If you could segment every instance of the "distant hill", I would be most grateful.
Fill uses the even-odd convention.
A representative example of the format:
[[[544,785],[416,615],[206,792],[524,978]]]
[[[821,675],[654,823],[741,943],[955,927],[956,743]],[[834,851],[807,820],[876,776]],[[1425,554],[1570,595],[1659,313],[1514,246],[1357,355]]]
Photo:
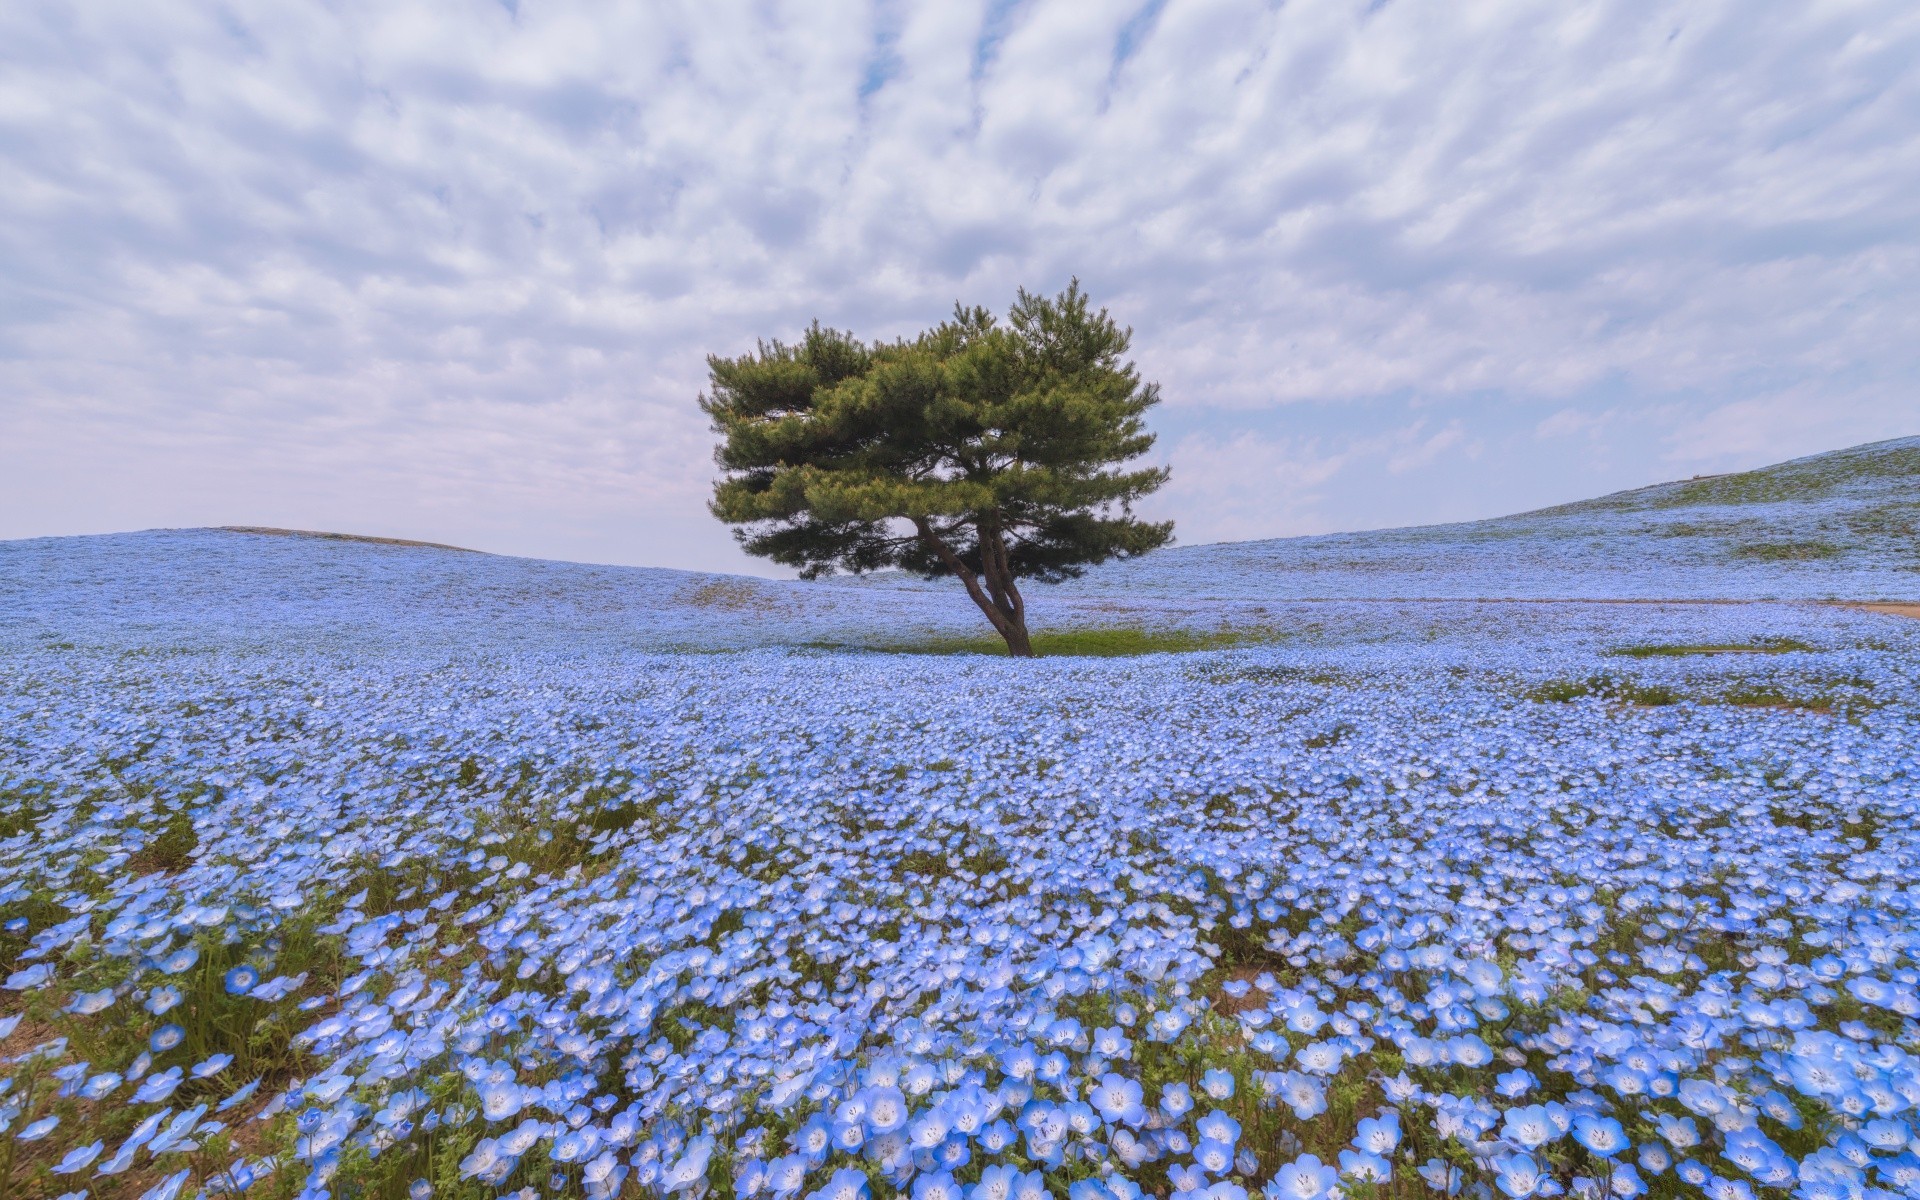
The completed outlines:
[[[1175,548],[1099,570],[1066,589],[1242,598],[1535,598],[1920,599],[1920,436],[1873,443],[1745,472],[1661,484],[1512,516],[1465,523]]]
[[[0,646],[151,637],[155,646],[337,650],[369,645],[543,647],[565,654],[606,646],[638,650],[895,643],[916,638],[978,635],[984,623],[956,585],[897,576],[805,583],[484,554],[402,540],[253,526],[0,541]],[[1028,588],[1036,627],[1297,622],[1260,606],[1307,599],[1774,599],[1920,600],[1920,437],[1809,457],[1755,471],[1657,485],[1514,516],[1457,524],[1178,548],[1100,569],[1071,584]]]

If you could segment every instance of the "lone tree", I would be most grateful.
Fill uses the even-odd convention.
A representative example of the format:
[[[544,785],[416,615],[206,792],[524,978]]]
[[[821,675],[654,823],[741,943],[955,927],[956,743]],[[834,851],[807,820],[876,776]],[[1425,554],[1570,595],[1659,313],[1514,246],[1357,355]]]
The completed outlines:
[[[956,306],[953,318],[911,340],[869,345],[815,322],[796,346],[774,341],[741,358],[710,357],[711,393],[699,399],[723,440],[715,455],[723,470],[711,508],[749,552],[799,569],[803,578],[898,567],[927,578],[955,575],[1015,656],[1032,656],[1020,579],[1054,581],[1077,576],[1089,565],[1142,553],[1169,542],[1173,523],[1136,520],[1130,505],[1166,481],[1165,468],[1126,466],[1153,446],[1141,417],[1159,400],[1157,384],[1143,383],[1125,355],[1131,334],[1089,303],[1077,281],[1051,300],[1020,291],[1004,325],[985,309]]]

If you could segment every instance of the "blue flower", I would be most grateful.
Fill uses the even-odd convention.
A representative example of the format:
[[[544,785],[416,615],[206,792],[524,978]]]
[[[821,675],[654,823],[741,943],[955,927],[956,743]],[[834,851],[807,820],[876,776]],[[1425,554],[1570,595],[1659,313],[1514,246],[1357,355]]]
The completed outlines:
[[[1611,1118],[1583,1114],[1574,1117],[1572,1135],[1577,1142],[1591,1152],[1602,1157],[1610,1157],[1628,1148],[1629,1142],[1619,1122]]]
[[[963,1200],[964,1190],[949,1172],[942,1171],[934,1173],[924,1173],[916,1177],[912,1191],[912,1200]]]
[[[809,1200],[866,1200],[870,1193],[868,1182],[864,1173],[851,1167],[836,1170],[826,1185],[810,1194]]]
[[[260,977],[259,971],[250,965],[242,964],[229,969],[224,976],[224,987],[229,995],[246,995],[258,984]]]
[[[1173,1082],[1164,1086],[1159,1106],[1166,1115],[1177,1119],[1182,1117],[1192,1109],[1193,1103],[1189,1089],[1185,1083]]]
[[[1562,1134],[1544,1105],[1530,1105],[1509,1109],[1504,1115],[1502,1136],[1510,1142],[1528,1149],[1536,1148],[1557,1139]]]
[[[1266,1195],[1273,1200],[1324,1200],[1339,1182],[1339,1172],[1334,1168],[1324,1164],[1314,1155],[1307,1154],[1279,1168],[1266,1187]]]
[[[1540,1191],[1544,1178],[1537,1162],[1528,1154],[1514,1154],[1495,1160],[1496,1175],[1495,1182],[1500,1191],[1514,1200],[1524,1200]]]
[[[104,1141],[96,1141],[90,1144],[72,1149],[51,1169],[54,1174],[68,1174],[76,1172],[92,1163],[104,1149]]]
[[[883,1134],[902,1129],[908,1120],[910,1110],[904,1095],[898,1088],[890,1086],[865,1088],[860,1094],[863,1100],[867,1132],[871,1134]]]
[[[1138,1082],[1109,1072],[1089,1091],[1089,1101],[1105,1121],[1137,1127],[1146,1120],[1142,1089]]]
[[[97,1014],[113,1004],[116,998],[114,990],[109,987],[93,993],[76,995],[65,1011],[72,1014],[86,1016]]]
[[[1398,1113],[1389,1111],[1376,1117],[1360,1119],[1352,1144],[1365,1153],[1377,1155],[1387,1155],[1398,1147],[1401,1136]]]
[[[1381,1155],[1354,1150],[1342,1150],[1339,1154],[1340,1171],[1342,1176],[1360,1181],[1383,1182],[1391,1179],[1392,1169],[1388,1159]]]
[[[1201,1084],[1202,1091],[1211,1098],[1217,1101],[1225,1101],[1233,1096],[1235,1089],[1235,1078],[1231,1071],[1223,1069],[1210,1069],[1203,1074]]]
[[[17,1140],[32,1142],[44,1137],[60,1124],[61,1118],[57,1115],[48,1115],[26,1125],[16,1136]]]
[[[162,956],[157,963],[160,970],[169,975],[178,975],[192,968],[200,958],[197,946],[187,945]]]

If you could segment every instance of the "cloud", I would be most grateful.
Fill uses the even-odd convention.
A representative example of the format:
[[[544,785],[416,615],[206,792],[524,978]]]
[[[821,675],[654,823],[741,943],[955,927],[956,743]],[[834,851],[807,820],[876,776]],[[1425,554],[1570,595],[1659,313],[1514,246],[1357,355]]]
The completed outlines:
[[[1464,516],[1657,478],[1671,466],[1733,467],[1916,429],[1920,401],[1920,12],[1895,0],[1801,6],[1760,20],[1731,0],[1665,10],[1615,0],[1578,6],[1482,0],[1444,7],[1321,1],[1095,0],[657,5],[427,0],[250,6],[103,2],[0,11],[0,537],[210,520],[340,525],[526,552],[695,565],[742,563],[703,507],[709,438],[694,404],[708,352],[736,352],[817,318],[876,337],[913,332],[960,300],[1003,306],[1016,285],[1053,289],[1076,273],[1136,331],[1136,356],[1165,389],[1167,448],[1193,529],[1281,532],[1427,517],[1432,488]],[[1335,460],[1394,475],[1397,513],[1316,473]],[[1486,469],[1526,444],[1553,465]],[[1418,427],[1419,440],[1391,451],[1353,451]]]

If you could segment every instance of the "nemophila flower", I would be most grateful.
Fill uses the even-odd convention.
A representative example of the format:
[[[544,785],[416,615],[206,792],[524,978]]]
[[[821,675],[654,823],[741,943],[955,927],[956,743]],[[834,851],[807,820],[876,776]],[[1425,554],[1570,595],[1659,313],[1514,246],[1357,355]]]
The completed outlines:
[[[160,970],[169,975],[181,974],[192,968],[199,960],[199,951],[196,946],[188,945],[172,951],[160,957],[156,964]]]
[[[1326,1092],[1323,1084],[1309,1076],[1292,1071],[1282,1073],[1279,1092],[1282,1102],[1288,1105],[1298,1120],[1309,1120],[1326,1110]]]
[[[1715,1175],[1710,1177],[1704,1187],[1704,1191],[1709,1200],[1755,1200],[1751,1186],[1744,1181],[1728,1179]]]
[[[1189,1088],[1185,1083],[1173,1082],[1164,1086],[1159,1104],[1160,1109],[1168,1116],[1177,1119],[1181,1118],[1194,1107]]]
[[[1504,1115],[1501,1135],[1506,1139],[1523,1148],[1531,1149],[1544,1145],[1560,1137],[1560,1131],[1543,1105],[1531,1105],[1509,1109]]]
[[[1584,1114],[1573,1117],[1572,1135],[1574,1140],[1591,1152],[1602,1157],[1610,1157],[1628,1148],[1629,1142],[1619,1122],[1611,1118]]]
[[[1212,1175],[1223,1175],[1233,1169],[1234,1151],[1231,1143],[1217,1139],[1203,1136],[1192,1150],[1194,1162],[1204,1171]]]
[[[143,1005],[149,1013],[156,1015],[163,1015],[181,1002],[183,995],[179,988],[169,985],[163,985],[152,989]]]
[[[88,1145],[77,1147],[69,1151],[51,1169],[54,1174],[69,1174],[74,1173],[90,1165],[104,1149],[104,1141],[96,1141]]]
[[[1497,1094],[1509,1098],[1517,1098],[1524,1095],[1537,1085],[1537,1079],[1529,1072],[1524,1069],[1517,1069],[1502,1073],[1497,1076],[1495,1090]]]
[[[60,1124],[61,1118],[57,1115],[48,1115],[33,1121],[22,1128],[15,1136],[20,1141],[35,1141],[44,1137]]]
[[[1210,1069],[1203,1074],[1201,1085],[1202,1091],[1211,1098],[1217,1101],[1225,1101],[1233,1096],[1235,1089],[1235,1079],[1232,1072],[1222,1069]]]
[[[479,1090],[481,1115],[488,1121],[498,1122],[510,1119],[520,1112],[524,1102],[522,1089],[516,1082],[509,1080],[483,1085]]]
[[[1540,1192],[1546,1179],[1535,1159],[1526,1154],[1511,1154],[1495,1160],[1495,1183],[1501,1192],[1515,1200],[1523,1200]]]
[[[1017,1133],[1009,1123],[1003,1120],[994,1122],[982,1127],[976,1139],[982,1150],[989,1154],[999,1154],[1017,1140]]]
[[[805,1182],[809,1164],[801,1155],[793,1154],[774,1160],[768,1167],[766,1183],[773,1196],[783,1199],[798,1195]]]
[[[1020,1174],[1016,1167],[1005,1165],[990,1165],[983,1169],[978,1180],[968,1193],[968,1200],[1012,1200],[1015,1184]]]
[[[1095,1053],[1107,1058],[1118,1058],[1123,1059],[1131,1057],[1132,1043],[1119,1026],[1097,1028],[1092,1037],[1092,1048]]]
[[[146,1078],[133,1096],[131,1103],[144,1104],[156,1103],[171,1096],[181,1083],[184,1073],[182,1068],[176,1066]]]
[[[74,1015],[90,1016],[103,1011],[114,1003],[116,997],[113,988],[107,988],[91,993],[77,994],[64,1011]]]
[[[1692,1118],[1688,1117],[1678,1117],[1668,1114],[1660,1114],[1656,1119],[1659,1135],[1676,1149],[1685,1150],[1700,1145],[1700,1134]]]
[[[860,1095],[863,1099],[866,1128],[870,1134],[883,1134],[893,1132],[904,1127],[908,1118],[909,1110],[904,1094],[896,1087],[886,1086],[865,1089]]]
[[[236,1091],[216,1106],[215,1112],[224,1112],[247,1102],[256,1092],[261,1081],[257,1078]]]
[[[1339,1152],[1340,1173],[1344,1177],[1365,1182],[1383,1182],[1391,1179],[1392,1169],[1388,1160],[1381,1155],[1357,1150],[1344,1149]]]
[[[809,1200],[865,1200],[871,1194],[865,1173],[853,1168],[841,1168],[835,1172],[824,1186],[809,1194]]]
[[[942,1171],[933,1173],[924,1173],[914,1179],[912,1194],[913,1200],[962,1200],[965,1190],[949,1172]]]
[[[225,974],[223,980],[225,990],[232,995],[247,995],[260,981],[260,971],[249,965],[243,964],[229,969]]]
[[[42,986],[52,977],[52,967],[43,963],[11,972],[3,986],[9,990],[24,991]]]
[[[165,1153],[181,1143],[194,1131],[207,1111],[206,1104],[200,1104],[173,1118],[148,1143],[148,1151],[155,1155]]]
[[[682,1156],[661,1175],[661,1183],[669,1192],[687,1189],[704,1178],[715,1143],[711,1136],[702,1136],[690,1142]]]
[[[813,1165],[817,1165],[825,1161],[834,1143],[832,1122],[823,1114],[816,1114],[798,1129],[789,1140],[789,1145]],[[938,1138],[924,1144],[930,1146],[945,1136],[947,1127],[943,1122],[938,1131]]]
[[[169,1023],[162,1026],[151,1035],[149,1041],[150,1049],[157,1054],[167,1052],[179,1045],[185,1039],[186,1033],[185,1028],[176,1023]]]
[[[473,1148],[460,1162],[460,1178],[465,1179],[489,1176],[502,1159],[497,1146],[492,1139],[483,1139],[475,1144]]]
[[[1306,1154],[1278,1169],[1265,1188],[1266,1194],[1272,1200],[1324,1200],[1339,1182],[1339,1171],[1333,1167],[1324,1164],[1314,1155]]]
[[[169,1176],[153,1188],[143,1194],[140,1200],[177,1200],[193,1172],[189,1169],[180,1171]]]
[[[1430,1188],[1450,1196],[1458,1192],[1462,1179],[1461,1169],[1436,1158],[1428,1160],[1419,1167],[1419,1174]]]
[[[1195,1132],[1200,1138],[1216,1140],[1230,1146],[1236,1144],[1241,1134],[1241,1124],[1228,1114],[1216,1108],[1195,1122]]]
[[[1389,1154],[1398,1147],[1401,1136],[1398,1114],[1389,1110],[1376,1117],[1362,1118],[1358,1123],[1352,1144],[1364,1153],[1379,1155]]]

